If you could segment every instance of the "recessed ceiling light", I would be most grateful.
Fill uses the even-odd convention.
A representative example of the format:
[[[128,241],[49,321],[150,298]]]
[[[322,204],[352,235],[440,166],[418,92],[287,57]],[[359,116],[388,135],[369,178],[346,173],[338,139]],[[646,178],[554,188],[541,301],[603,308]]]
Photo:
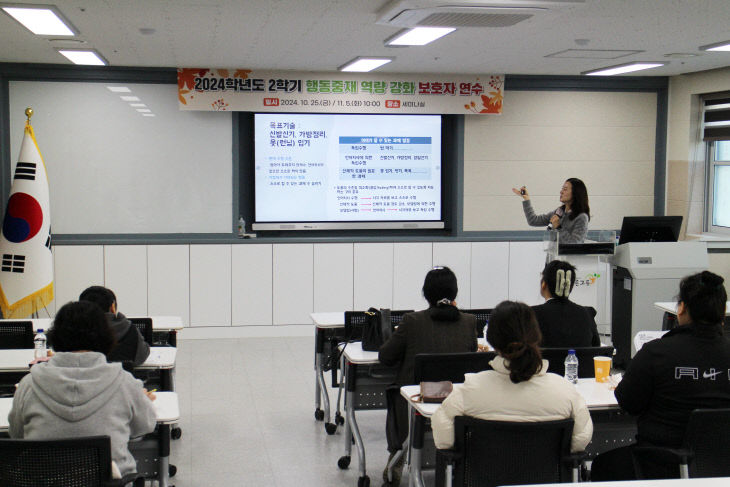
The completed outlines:
[[[724,42],[716,43],[699,47],[700,50],[707,51],[730,51],[730,41],[722,41]]]
[[[583,75],[604,76],[608,76],[628,73],[636,71],[654,68],[666,65],[666,62],[634,62],[625,64],[592,70],[580,73]]]
[[[339,71],[352,72],[369,72],[383,65],[391,62],[394,58],[380,57],[358,57],[337,68]]]
[[[144,114],[143,115],[143,116],[148,117],[155,117],[155,114],[150,113],[146,113]]]
[[[141,113],[151,113],[151,109],[147,108],[138,108],[135,110]]]
[[[101,57],[95,50],[83,49],[70,49],[58,48],[57,51],[75,64],[82,65],[98,65],[102,66],[108,64],[106,60]]]
[[[143,103],[130,103],[130,106],[133,107],[145,107],[147,106]]]
[[[664,55],[664,57],[672,59],[683,59],[700,56],[700,54],[694,53],[669,53]]]
[[[127,87],[121,86],[107,86],[107,89],[115,93],[128,93],[132,91]]]
[[[140,98],[136,96],[120,96],[120,97],[123,101],[130,102],[139,102],[140,100]]]
[[[456,30],[455,28],[447,27],[417,27],[410,29],[404,29],[385,41],[385,45],[402,46],[416,46],[425,45],[438,39]]]
[[[16,20],[33,33],[37,35],[51,35],[72,36],[77,35],[77,31],[71,27],[69,23],[62,20],[60,12],[55,7],[49,6],[26,6],[28,5],[11,6],[7,5],[2,7],[5,12]]]

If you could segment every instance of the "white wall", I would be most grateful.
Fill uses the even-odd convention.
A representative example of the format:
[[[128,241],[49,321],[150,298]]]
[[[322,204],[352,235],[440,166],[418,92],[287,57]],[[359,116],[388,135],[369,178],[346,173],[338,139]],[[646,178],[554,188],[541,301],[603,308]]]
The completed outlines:
[[[592,216],[590,229],[619,229],[624,215],[653,215],[656,117],[656,95],[651,93],[585,92],[534,92],[508,91],[505,95],[505,110],[501,116],[481,117],[467,116],[465,122],[464,163],[464,231],[512,230],[532,230],[526,224],[520,199],[512,193],[511,188],[527,185],[535,210],[541,213],[551,211],[559,205],[558,194],[564,180],[570,177],[578,177],[587,184]]]
[[[425,274],[435,265],[447,265],[457,274],[459,289],[457,301],[462,308],[491,308],[504,299],[518,299],[534,305],[542,301],[538,293],[539,274],[545,261],[541,242],[400,242],[396,243],[274,244],[192,245],[148,245],[58,246],[54,248],[57,300],[49,307],[52,314],[60,303],[75,300],[84,288],[93,284],[106,285],[116,292],[122,312],[132,315],[180,315],[186,327],[197,329],[198,336],[227,336],[256,327],[258,335],[289,333],[290,325],[311,325],[311,312],[359,310],[372,306],[399,309],[424,309],[427,305],[420,292]]]

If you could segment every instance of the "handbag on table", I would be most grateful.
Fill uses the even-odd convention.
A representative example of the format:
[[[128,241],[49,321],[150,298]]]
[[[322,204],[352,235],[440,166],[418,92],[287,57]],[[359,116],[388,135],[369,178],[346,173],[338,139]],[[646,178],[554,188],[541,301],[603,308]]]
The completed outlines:
[[[392,334],[392,329],[390,313],[390,309],[377,309],[371,307],[366,313],[366,321],[363,328],[362,345],[362,349],[366,351],[378,351],[381,346],[389,339]]]

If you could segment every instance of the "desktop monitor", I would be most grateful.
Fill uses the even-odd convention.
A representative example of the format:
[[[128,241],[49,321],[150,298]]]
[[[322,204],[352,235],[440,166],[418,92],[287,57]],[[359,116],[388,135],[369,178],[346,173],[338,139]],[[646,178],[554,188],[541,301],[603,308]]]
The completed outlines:
[[[632,216],[630,217],[624,217],[620,234],[619,245],[631,242],[675,242],[678,240],[682,221],[682,216]]]

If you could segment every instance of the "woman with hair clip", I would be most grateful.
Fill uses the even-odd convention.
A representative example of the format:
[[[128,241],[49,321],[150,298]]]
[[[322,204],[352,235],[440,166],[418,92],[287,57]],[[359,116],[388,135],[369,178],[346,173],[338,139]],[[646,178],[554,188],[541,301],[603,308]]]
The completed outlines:
[[[493,369],[475,374],[467,374],[464,384],[455,385],[452,392],[433,415],[431,421],[436,448],[449,449],[454,445],[454,417],[467,416],[488,420],[523,422],[546,421],[572,418],[574,422],[571,446],[572,451],[583,451],[592,437],[593,425],[585,402],[574,386],[558,375],[546,372],[548,368],[548,361],[542,360],[539,346],[541,335],[533,312],[529,306],[521,302],[503,301],[491,313],[487,339],[499,355],[489,363]]]
[[[513,192],[523,198],[523,210],[529,226],[548,226],[548,230],[556,230],[559,234],[560,243],[583,243],[587,234],[590,211],[587,189],[583,181],[577,178],[569,178],[564,183],[560,192],[560,201],[562,205],[548,213],[537,215],[532,207],[526,186],[522,186],[520,189],[512,188]]]
[[[573,289],[576,277],[576,268],[568,262],[557,260],[547,263],[541,274],[540,287],[540,294],[546,300],[544,304],[538,305],[533,307],[543,338],[541,346],[546,348],[551,347],[581,347],[600,346],[601,344],[593,313],[588,309],[569,300],[569,296]]]
[[[415,380],[414,369],[415,355],[421,353],[444,353],[473,352],[477,350],[476,316],[460,312],[455,301],[458,290],[456,275],[447,267],[435,267],[426,274],[422,290],[423,295],[429,305],[428,309],[405,314],[401,323],[390,338],[379,350],[379,360],[382,364],[390,366],[399,364],[396,380],[397,388],[392,396],[393,407],[388,409],[386,429],[390,459],[401,449],[408,434],[408,409],[407,402],[398,392],[400,386],[413,384]],[[402,462],[402,456],[393,473],[393,479],[389,485],[393,487],[399,485]],[[387,475],[384,471],[383,478],[387,481]]]
[[[698,408],[729,408],[730,404],[730,339],[723,335],[722,326],[726,309],[727,294],[721,277],[708,271],[684,277],[680,282],[677,309],[677,327],[669,331],[661,338],[645,344],[635,355],[615,391],[615,396],[621,408],[633,415],[637,415],[637,445],[649,445],[673,448],[678,448],[682,445],[691,411]],[[631,451],[632,447],[623,447],[599,455],[593,462],[591,476],[593,480],[635,480]],[[654,463],[649,464],[642,461],[642,469],[647,478],[677,478],[679,473],[677,465]]]

